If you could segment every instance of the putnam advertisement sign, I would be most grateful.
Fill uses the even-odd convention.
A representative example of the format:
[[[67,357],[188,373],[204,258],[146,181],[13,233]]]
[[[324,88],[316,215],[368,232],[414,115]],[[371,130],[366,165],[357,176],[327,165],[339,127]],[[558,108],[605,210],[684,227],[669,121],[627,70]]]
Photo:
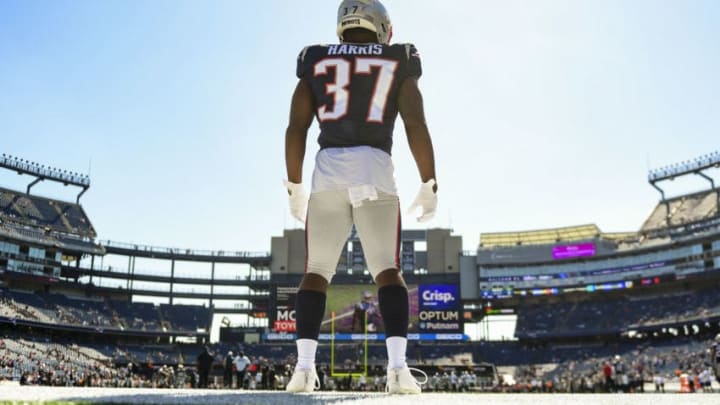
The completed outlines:
[[[419,329],[422,331],[460,331],[463,329],[462,320],[460,314],[460,302],[458,286],[453,284],[435,284],[431,285],[420,285],[418,290],[419,306],[419,311],[418,315],[419,323]]]

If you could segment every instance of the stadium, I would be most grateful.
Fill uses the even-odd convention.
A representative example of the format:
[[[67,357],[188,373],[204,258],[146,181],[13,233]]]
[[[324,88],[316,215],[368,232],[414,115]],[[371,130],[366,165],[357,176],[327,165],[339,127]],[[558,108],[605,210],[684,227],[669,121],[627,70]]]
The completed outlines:
[[[706,171],[720,167],[720,154],[712,153],[689,162],[649,171],[648,181],[662,196],[637,232],[604,233],[594,224],[519,232],[481,233],[475,252],[462,251],[462,240],[449,229],[403,230],[400,251],[401,269],[410,289],[411,309],[408,362],[429,374],[424,392],[485,393],[589,393],[612,392],[708,392],[717,390],[709,348],[720,329],[720,192]],[[134,389],[213,390],[282,391],[295,361],[293,301],[305,264],[304,230],[290,228],[271,240],[271,252],[214,251],[148,246],[101,240],[80,200],[90,188],[90,178],[4,154],[0,159],[3,175],[19,174],[30,178],[26,190],[0,188],[0,250],[2,353],[0,375],[5,385]],[[372,394],[384,391],[384,353],[382,320],[370,304],[358,315],[354,302],[374,299],[372,281],[365,266],[361,244],[353,232],[343,250],[331,289],[321,335],[320,366],[323,375],[321,391]],[[667,198],[662,182],[699,175],[708,181],[707,189]],[[37,196],[31,188],[41,180],[79,189],[75,202]],[[244,351],[252,363],[241,382],[235,373],[226,373],[225,356]],[[213,357],[207,387],[199,384],[198,356],[206,347]],[[514,321],[514,334],[499,340],[490,337],[499,322]],[[231,324],[228,316],[241,317],[242,323]],[[217,338],[210,337],[213,327],[220,330]]]

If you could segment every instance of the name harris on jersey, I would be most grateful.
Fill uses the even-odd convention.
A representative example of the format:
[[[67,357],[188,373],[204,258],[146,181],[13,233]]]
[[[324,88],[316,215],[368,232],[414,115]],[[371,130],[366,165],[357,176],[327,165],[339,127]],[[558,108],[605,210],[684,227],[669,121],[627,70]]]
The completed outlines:
[[[381,55],[383,52],[383,46],[380,44],[370,44],[366,45],[352,44],[338,44],[334,45],[327,45],[327,55]]]

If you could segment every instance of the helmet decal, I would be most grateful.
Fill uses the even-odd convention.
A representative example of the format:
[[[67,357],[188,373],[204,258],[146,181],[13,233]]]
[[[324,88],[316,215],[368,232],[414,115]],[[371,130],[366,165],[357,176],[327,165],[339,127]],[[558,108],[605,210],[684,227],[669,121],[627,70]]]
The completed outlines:
[[[383,44],[388,44],[392,36],[392,25],[388,14],[385,8],[381,2],[377,0],[344,0],[339,4],[337,19],[337,34],[341,41],[343,40],[343,32],[348,29],[355,28],[364,28],[377,34],[378,43]]]

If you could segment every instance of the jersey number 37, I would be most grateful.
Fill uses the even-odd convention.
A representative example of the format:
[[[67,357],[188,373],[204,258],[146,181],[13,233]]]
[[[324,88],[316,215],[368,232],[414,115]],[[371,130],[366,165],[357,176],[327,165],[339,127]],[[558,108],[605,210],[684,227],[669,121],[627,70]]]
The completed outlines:
[[[374,84],[374,89],[370,101],[366,118],[366,122],[382,123],[386,105],[397,67],[399,62],[386,59],[376,58],[356,58],[354,65],[346,59],[338,58],[331,58],[322,60],[314,65],[314,77],[327,75],[329,69],[335,69],[335,81],[326,85],[326,93],[333,96],[333,106],[324,105],[318,106],[318,118],[321,122],[341,120],[348,112],[350,92],[348,88],[352,79],[352,75],[371,75],[374,68],[378,70],[378,74]]]

